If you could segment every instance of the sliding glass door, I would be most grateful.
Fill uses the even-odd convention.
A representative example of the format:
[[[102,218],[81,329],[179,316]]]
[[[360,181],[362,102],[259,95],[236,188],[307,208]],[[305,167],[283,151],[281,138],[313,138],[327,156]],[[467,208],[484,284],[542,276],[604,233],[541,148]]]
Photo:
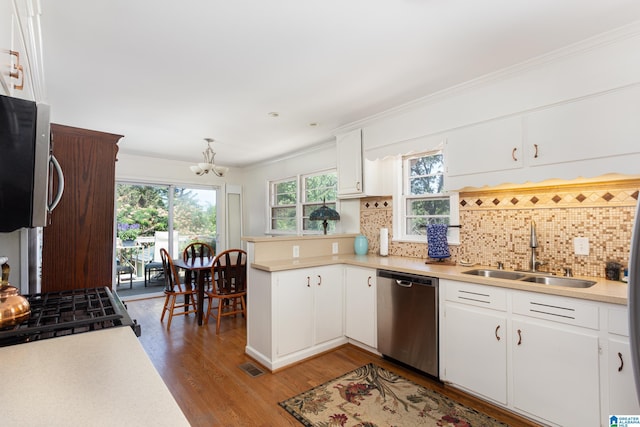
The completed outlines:
[[[180,257],[184,248],[191,242],[200,241],[208,243],[215,249],[217,245],[217,192],[215,188],[193,188],[173,186],[126,183],[118,183],[116,189],[116,236],[115,259],[116,283],[145,280],[145,286],[151,271],[160,264],[160,248],[165,248],[173,258]]]

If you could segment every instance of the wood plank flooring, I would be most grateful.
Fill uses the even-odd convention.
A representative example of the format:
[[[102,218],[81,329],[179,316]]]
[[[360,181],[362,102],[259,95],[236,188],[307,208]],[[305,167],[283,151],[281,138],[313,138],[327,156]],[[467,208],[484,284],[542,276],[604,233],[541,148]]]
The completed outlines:
[[[166,322],[160,323],[163,298],[124,301],[132,318],[137,319],[142,329],[141,343],[158,371],[192,426],[301,426],[298,422],[278,405],[279,402],[370,362],[391,370],[417,383],[436,390],[464,404],[483,412],[512,426],[533,426],[537,425],[430,379],[356,347],[348,345],[274,373],[265,370],[265,374],[253,378],[239,367],[248,361],[262,367],[243,353],[246,342],[246,324],[242,317],[223,319],[219,336],[215,334],[215,324],[198,327],[194,316],[180,316],[173,319],[171,330],[166,331]]]

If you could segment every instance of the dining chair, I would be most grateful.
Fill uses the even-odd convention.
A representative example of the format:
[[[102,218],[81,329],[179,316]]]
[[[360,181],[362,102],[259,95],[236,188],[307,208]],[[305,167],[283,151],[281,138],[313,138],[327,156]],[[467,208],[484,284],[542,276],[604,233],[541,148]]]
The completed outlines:
[[[215,256],[215,251],[209,244],[202,242],[193,242],[186,247],[183,251],[183,259],[186,263],[190,259],[195,259],[199,258],[202,263],[205,259],[209,261]],[[210,286],[211,280],[210,272],[207,270],[204,280],[205,285],[208,287]],[[191,286],[195,288],[197,279],[194,274],[191,280]]]
[[[167,250],[161,247],[160,251],[166,284],[165,292],[165,299],[161,319],[162,322],[166,313],[169,313],[167,329],[170,329],[172,319],[174,315],[187,315],[191,313],[197,313],[197,309],[196,298],[197,294],[194,288],[190,286],[184,286],[180,283],[180,279],[175,266]],[[182,296],[185,300],[181,303],[177,302],[178,296]]]
[[[219,333],[221,317],[242,314],[246,319],[246,303],[245,299],[246,295],[247,269],[247,255],[245,251],[240,249],[229,249],[217,255],[213,262],[211,273],[212,281],[212,285],[210,290],[206,292],[209,301],[206,322],[208,323],[210,317],[216,318],[216,334]],[[213,300],[217,300],[217,304],[214,306]]]

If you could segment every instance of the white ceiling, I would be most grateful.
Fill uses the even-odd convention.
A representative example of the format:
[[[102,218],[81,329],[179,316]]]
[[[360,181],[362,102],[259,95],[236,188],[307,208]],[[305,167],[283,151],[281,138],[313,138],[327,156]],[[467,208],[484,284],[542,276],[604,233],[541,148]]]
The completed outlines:
[[[42,2],[46,94],[53,122],[125,135],[119,151],[200,162],[205,137],[215,138],[216,163],[232,167],[252,164],[330,140],[336,128],[452,86],[563,47],[640,19],[640,0],[182,0],[54,0]],[[269,117],[268,112],[279,112],[279,118]]]

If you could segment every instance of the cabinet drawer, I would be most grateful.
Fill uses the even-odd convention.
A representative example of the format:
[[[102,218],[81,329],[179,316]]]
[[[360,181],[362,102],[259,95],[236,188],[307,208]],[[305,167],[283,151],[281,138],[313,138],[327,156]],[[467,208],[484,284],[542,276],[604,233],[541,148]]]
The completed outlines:
[[[441,291],[444,283],[446,296],[447,300],[470,305],[498,310],[502,311],[506,311],[506,290],[494,287],[454,281],[442,280],[440,282]]]
[[[624,336],[629,336],[628,314],[628,310],[625,308],[608,308],[608,331],[611,333]]]
[[[599,319],[598,308],[596,305],[580,301],[575,299],[529,293],[515,293],[513,296],[513,313],[572,325],[594,329],[599,329]]]

